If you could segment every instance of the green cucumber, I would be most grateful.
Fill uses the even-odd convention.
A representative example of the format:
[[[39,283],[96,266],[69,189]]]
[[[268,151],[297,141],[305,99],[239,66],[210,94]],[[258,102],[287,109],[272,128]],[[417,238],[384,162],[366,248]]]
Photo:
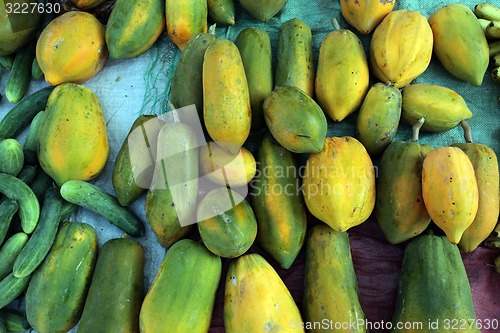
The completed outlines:
[[[12,272],[9,275],[0,281],[0,309],[1,309],[12,302],[24,292],[27,287],[30,280],[31,276],[28,276],[20,278],[15,277]]]
[[[0,244],[2,244],[6,236],[11,224],[12,219],[14,215],[18,210],[18,204],[16,200],[11,199],[7,199],[0,203]]]
[[[13,268],[13,272],[16,277],[22,277],[27,276],[33,272],[43,261],[50,249],[55,239],[61,218],[61,208],[64,201],[60,196],[58,188],[52,187],[47,192],[45,196],[41,211],[40,219],[44,223],[39,223],[35,229],[29,240],[16,259]]]
[[[10,237],[0,249],[0,280],[4,278],[12,272],[13,266],[16,259],[19,254],[28,241],[28,235],[22,232],[19,232]]]
[[[108,240],[100,250],[92,280],[81,319],[79,323],[77,333],[90,333],[139,332],[139,313],[143,299],[144,261],[144,252],[140,243],[130,238],[121,238]]]
[[[35,50],[36,42],[32,41],[17,51],[10,74],[7,80],[5,88],[5,94],[9,102],[16,104],[23,98],[28,89],[31,79],[31,68],[33,60],[35,56]]]
[[[4,314],[0,312],[0,333],[7,333],[7,330],[5,318]]]
[[[64,183],[60,189],[60,193],[63,198],[69,202],[90,210],[106,219],[111,223],[132,236],[142,236],[144,233],[144,225],[134,212],[127,207],[122,207],[116,198],[94,185],[84,181],[78,180],[71,180]]]
[[[0,311],[4,318],[5,322],[6,329],[8,333],[17,333],[26,332],[32,329],[24,316],[17,312],[10,310],[5,310],[5,309]]]
[[[17,176],[18,179],[29,185],[33,182],[37,175],[39,170],[36,166],[32,165],[24,165],[24,166],[21,170]]]
[[[30,187],[37,198],[40,204],[42,204],[44,199],[44,196],[48,189],[54,185],[54,182],[52,178],[43,171],[43,169],[40,169],[36,177],[30,185]]]
[[[4,194],[9,198],[17,201],[19,208],[19,214],[21,221],[21,226],[24,232],[28,234],[32,233],[36,226],[40,215],[40,206],[37,198],[29,186],[17,178],[8,174],[0,173],[0,193]]]
[[[31,77],[35,80],[41,80],[44,78],[44,74],[40,67],[36,57],[34,57],[32,62],[31,71]]]
[[[30,124],[32,120],[39,111],[45,109],[49,95],[55,87],[53,86],[49,86],[44,88],[43,88],[24,98],[8,112],[0,122],[0,139],[13,138],[19,134]]]
[[[11,70],[13,65],[14,59],[14,55],[16,54],[11,54],[7,55],[0,55],[0,66],[6,69],[7,70]]]
[[[26,139],[23,146],[25,161],[29,164],[35,165],[38,164],[37,150],[38,142],[39,142],[38,138],[38,134],[42,123],[44,118],[45,112],[40,110],[33,119],[30,126]]]
[[[15,139],[9,138],[11,139],[5,139],[0,141],[0,173],[5,173],[16,177],[21,170],[24,164],[24,155],[22,147],[20,143]]]

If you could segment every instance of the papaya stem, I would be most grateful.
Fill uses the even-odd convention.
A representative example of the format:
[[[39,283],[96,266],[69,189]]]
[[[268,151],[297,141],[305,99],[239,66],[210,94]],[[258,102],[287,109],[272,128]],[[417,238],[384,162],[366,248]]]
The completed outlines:
[[[216,25],[217,24],[215,24],[211,25],[208,29],[208,33],[212,35],[215,35]]]
[[[332,17],[331,22],[333,26],[334,30],[341,30],[341,28],[337,20],[335,19],[337,18],[333,18]]]
[[[461,126],[464,132],[464,136],[466,143],[471,143],[473,142],[472,137],[472,130],[470,125],[464,120],[463,119],[460,123]]]
[[[419,136],[420,130],[424,123],[425,123],[425,119],[426,118],[422,117],[413,125],[412,130],[412,140],[413,142],[417,142],[419,138]]]

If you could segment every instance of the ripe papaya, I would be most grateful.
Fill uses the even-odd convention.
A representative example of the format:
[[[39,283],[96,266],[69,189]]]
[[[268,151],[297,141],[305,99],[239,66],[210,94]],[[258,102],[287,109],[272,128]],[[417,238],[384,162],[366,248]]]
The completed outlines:
[[[425,121],[421,129],[424,131],[436,132],[445,131],[455,127],[463,120],[471,118],[472,114],[463,97],[453,90],[440,86],[428,84],[412,84],[405,87],[402,91],[402,111],[401,118],[402,122],[412,126],[423,116]]]
[[[323,111],[317,103],[308,95],[300,89],[294,86],[283,86],[281,87],[276,87],[270,95],[264,100],[264,116],[266,124],[274,138],[284,147],[289,151],[297,153],[318,152],[322,150],[327,132],[327,120]]]
[[[203,65],[203,86],[204,120],[207,131],[212,139],[231,153],[237,153],[249,135],[251,124],[251,109],[249,91],[244,66],[237,46],[230,40],[217,39],[206,49]]]
[[[105,120],[100,102],[96,94],[90,89],[84,86],[72,83],[66,83],[58,86],[53,90],[48,100],[43,123],[40,128],[38,157],[42,168],[55,181],[58,186],[69,180],[89,180],[97,176],[103,169],[108,159],[109,147]]]
[[[441,147],[430,151],[424,159],[422,173],[422,192],[425,205],[428,212],[434,223],[445,232],[451,243],[456,244],[459,242],[464,232],[472,223],[476,215],[478,208],[479,191],[473,165],[465,152],[456,147]]]
[[[401,89],[426,70],[431,60],[433,45],[433,36],[431,28],[425,16],[416,11],[410,10],[396,10],[389,13],[375,29],[371,39],[369,53],[369,62],[372,73],[380,80],[384,83],[390,82],[396,87]]]
[[[71,0],[71,1],[74,5],[80,9],[85,10],[91,9],[96,7],[100,5],[106,1],[107,0]]]
[[[375,170],[371,158],[362,144],[353,137],[346,136],[344,137],[330,137],[325,140],[323,151],[309,155],[306,163],[303,181],[304,196],[307,207],[313,215],[337,231],[344,231],[365,221],[373,211],[375,203]]]
[[[203,32],[207,32],[208,24],[207,20],[208,14],[207,0],[186,0],[182,1],[174,0],[166,0],[165,4],[166,22],[167,33],[174,44],[178,46],[180,50],[184,49],[186,44],[192,36]]]
[[[448,72],[457,78],[468,82],[476,86],[481,86],[489,63],[489,49],[486,37],[477,18],[470,8],[462,4],[457,3],[443,6],[438,9],[429,17],[428,21],[432,30],[434,38],[434,53]]]
[[[329,117],[335,121],[341,121],[359,108],[369,88],[369,69],[368,64],[363,46],[359,38],[351,31],[347,29],[340,29],[340,26],[334,21],[335,31],[330,32],[322,41],[319,53],[318,64],[315,83],[315,92],[318,103]]]
[[[263,22],[267,22],[279,12],[286,4],[287,0],[240,0],[241,5],[250,15],[259,20]]]
[[[275,332],[304,332],[304,328],[299,325],[303,322],[298,308],[288,289],[272,266],[262,257],[258,254],[252,253],[243,256],[231,262],[226,276],[224,300],[224,325],[226,333]]]
[[[342,14],[346,21],[362,34],[369,34],[385,17],[388,14],[393,10],[396,0],[372,1],[374,0],[341,0],[340,3]]]
[[[365,147],[371,155],[376,155],[382,152],[391,143],[395,136],[397,131],[401,116],[402,100],[402,95],[398,88],[391,85],[380,83],[375,83],[369,90],[363,101],[358,114],[356,126],[358,139]]]
[[[105,38],[109,53],[110,59],[117,59],[132,58],[140,55],[150,48],[159,37],[165,26],[165,0],[141,0],[137,1],[125,0],[117,0],[113,7],[106,26]]]
[[[275,140],[270,133],[266,133],[259,145],[257,154],[258,168],[255,179],[250,183],[251,190],[250,199],[258,224],[257,238],[262,247],[276,259],[283,268],[287,269],[292,265],[303,245],[305,240],[307,225],[306,209],[300,185],[299,169],[294,155]]]

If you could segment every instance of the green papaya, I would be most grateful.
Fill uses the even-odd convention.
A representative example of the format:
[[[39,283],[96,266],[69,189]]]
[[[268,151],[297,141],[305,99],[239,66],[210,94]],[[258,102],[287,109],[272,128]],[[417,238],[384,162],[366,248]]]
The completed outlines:
[[[36,34],[41,18],[41,13],[37,10],[27,10],[25,14],[21,9],[30,4],[30,0],[16,0],[12,1],[4,0],[0,0],[0,56],[9,55],[15,53],[18,49],[26,44],[34,38]],[[14,11],[17,7],[19,13],[11,13],[7,14],[7,10]]]
[[[230,26],[235,24],[235,11],[234,0],[207,0],[208,10],[208,17],[214,22],[219,25],[225,26]]]
[[[286,4],[287,0],[240,0],[241,5],[250,15],[259,20],[263,22],[267,22],[279,12]]]

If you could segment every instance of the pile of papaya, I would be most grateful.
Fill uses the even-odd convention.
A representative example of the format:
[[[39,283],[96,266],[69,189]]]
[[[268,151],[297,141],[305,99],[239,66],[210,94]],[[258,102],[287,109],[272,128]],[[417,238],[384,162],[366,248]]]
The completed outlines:
[[[295,0],[115,0],[41,1],[26,15],[21,8],[32,6],[27,0],[0,0],[0,69],[8,73],[4,94],[12,106],[0,120],[0,332],[126,332],[159,333],[210,332],[217,300],[221,296],[223,325],[226,332],[372,332],[361,298],[351,247],[351,232],[372,218],[387,243],[403,252],[390,332],[457,332],[475,332],[500,329],[498,318],[477,318],[464,257],[481,247],[500,249],[500,167],[493,147],[473,141],[474,102],[445,86],[417,81],[433,62],[465,86],[479,89],[485,80],[498,80],[500,53],[500,8],[482,2],[472,9],[460,3],[438,6],[428,18],[416,10],[400,8],[396,1],[340,0],[339,14],[346,23],[333,17],[330,30],[315,47],[315,31],[304,18],[279,20]],[[86,86],[110,61],[128,61],[147,53],[163,37],[178,53],[167,90],[170,108],[137,116],[120,147],[110,147],[109,116],[115,111],[107,109],[98,93]],[[122,236],[100,242],[100,229],[73,217],[78,209],[109,222]],[[294,270],[300,255],[304,257],[302,299],[294,298],[279,271]],[[165,253],[150,285],[146,284],[146,242],[152,242]],[[464,142],[429,145],[419,140],[462,128]],[[238,27],[239,15],[246,15],[255,26],[241,28],[233,40],[220,31]],[[336,125],[352,121],[353,133],[335,134]],[[109,168],[113,192],[98,186]],[[45,81],[42,89],[27,95],[32,80]],[[407,140],[396,140],[400,127],[412,131]],[[500,254],[488,269],[500,271]],[[364,46],[361,37],[369,39],[369,47]]]

